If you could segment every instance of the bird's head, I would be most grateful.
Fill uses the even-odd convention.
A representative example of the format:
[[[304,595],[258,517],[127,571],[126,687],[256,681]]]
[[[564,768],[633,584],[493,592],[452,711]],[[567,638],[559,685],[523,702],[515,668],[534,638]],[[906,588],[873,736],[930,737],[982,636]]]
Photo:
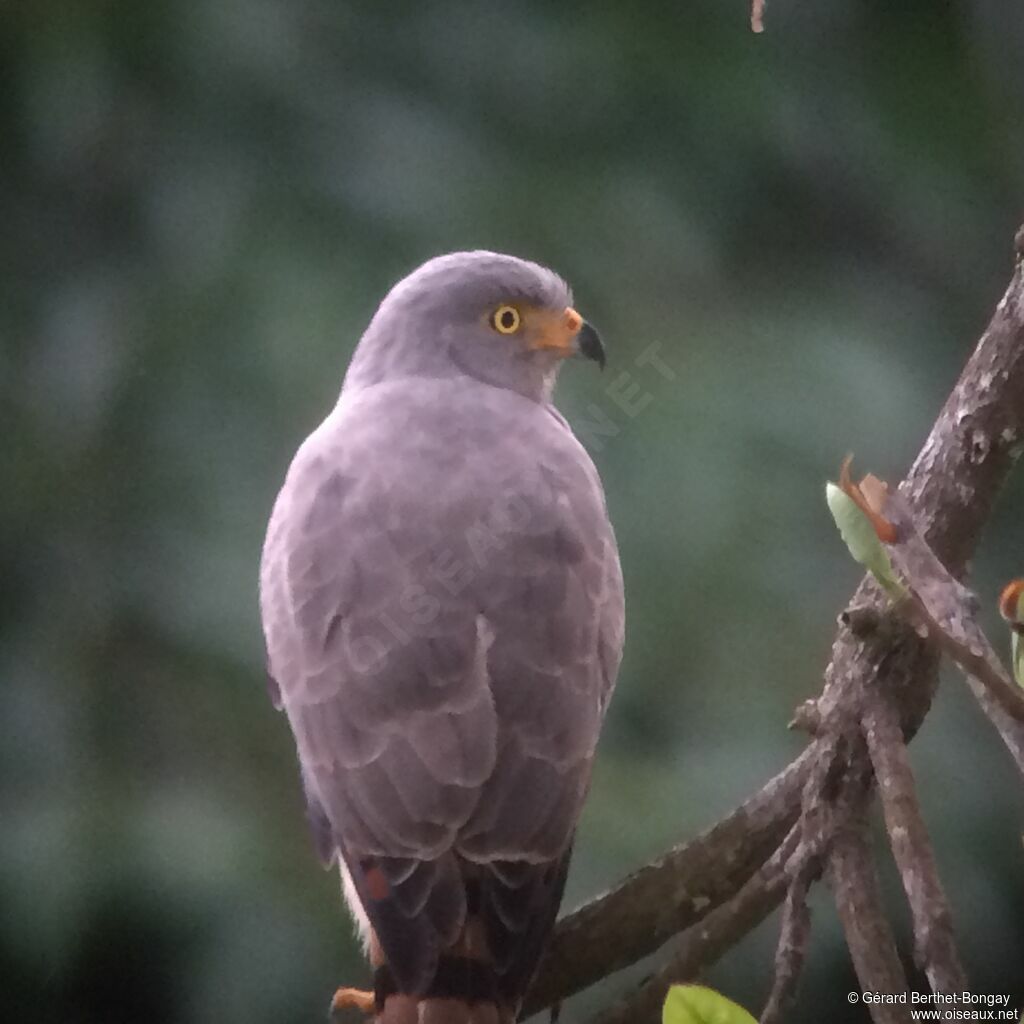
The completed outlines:
[[[388,380],[411,376],[444,377],[463,375],[543,401],[549,397],[559,367],[566,357],[578,354],[604,365],[604,350],[597,332],[573,309],[571,290],[559,276],[537,264],[500,253],[476,251],[447,254],[430,260],[394,286],[382,302],[358,346],[346,378],[346,387],[362,387]]]

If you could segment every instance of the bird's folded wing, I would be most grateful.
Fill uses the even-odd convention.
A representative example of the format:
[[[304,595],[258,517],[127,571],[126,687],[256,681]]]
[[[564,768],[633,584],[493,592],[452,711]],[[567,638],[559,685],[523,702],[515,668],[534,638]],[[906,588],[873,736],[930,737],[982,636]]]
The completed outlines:
[[[413,978],[425,977],[466,920],[466,897],[482,900],[494,953],[514,975],[529,974],[560,897],[571,838],[589,780],[590,764],[622,644],[622,588],[614,542],[593,469],[586,461],[545,466],[535,493],[519,485],[520,508],[497,525],[484,488],[469,489],[461,502],[448,495],[433,515],[431,497],[412,479],[379,481],[363,462],[357,474],[341,451],[294,466],[275,509],[264,553],[261,594],[271,672],[292,726],[312,811],[345,859],[389,958]],[[453,884],[453,864],[464,884]]]

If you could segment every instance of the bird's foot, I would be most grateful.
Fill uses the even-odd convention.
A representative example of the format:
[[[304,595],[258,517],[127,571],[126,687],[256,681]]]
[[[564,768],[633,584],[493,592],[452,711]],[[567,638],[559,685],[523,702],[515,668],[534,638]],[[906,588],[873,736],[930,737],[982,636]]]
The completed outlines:
[[[333,996],[330,1007],[330,1017],[332,1021],[340,1022],[344,1020],[352,1019],[352,1015],[346,1016],[344,1011],[355,1010],[368,1017],[375,1013],[375,994],[371,991],[366,991],[353,988],[339,988]]]

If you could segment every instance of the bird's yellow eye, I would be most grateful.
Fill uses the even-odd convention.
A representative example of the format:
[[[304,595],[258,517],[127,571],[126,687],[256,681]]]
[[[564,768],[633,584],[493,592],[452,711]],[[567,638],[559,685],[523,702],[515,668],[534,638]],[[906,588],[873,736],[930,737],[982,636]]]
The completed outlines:
[[[514,307],[509,305],[501,305],[491,315],[491,323],[495,330],[503,334],[513,334],[519,329],[521,322],[520,312]]]

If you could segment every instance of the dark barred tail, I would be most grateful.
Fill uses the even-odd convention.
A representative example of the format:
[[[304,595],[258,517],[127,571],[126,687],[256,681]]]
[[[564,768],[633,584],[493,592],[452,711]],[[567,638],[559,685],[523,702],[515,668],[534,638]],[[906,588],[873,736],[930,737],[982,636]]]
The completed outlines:
[[[363,996],[373,1004],[376,1024],[513,1024],[552,930],[565,883],[571,850],[568,846],[557,858],[542,862],[501,860],[476,863],[450,852],[434,860],[372,856],[345,859],[358,898],[370,924],[369,953],[375,972],[374,992]]]
[[[375,975],[376,1024],[513,1024],[516,1015],[512,1009],[501,1004],[493,966],[475,959],[450,955],[441,955],[433,982],[425,992],[413,996],[397,991],[391,971],[386,965],[377,968]]]

